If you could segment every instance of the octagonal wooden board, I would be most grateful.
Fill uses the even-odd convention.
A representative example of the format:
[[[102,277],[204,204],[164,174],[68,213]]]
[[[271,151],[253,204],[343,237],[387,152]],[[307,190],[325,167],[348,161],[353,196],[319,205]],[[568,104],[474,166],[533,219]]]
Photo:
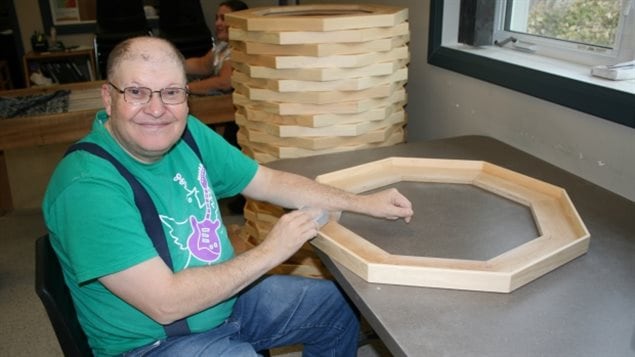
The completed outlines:
[[[550,184],[483,161],[430,159],[394,157],[318,176],[317,181],[352,192],[364,192],[401,181],[418,182],[435,182],[473,185],[529,207],[532,213],[540,236],[521,245],[487,260],[450,259],[390,254],[334,221],[324,226],[312,243],[335,260],[369,282],[428,287],[498,292],[510,292],[587,252],[589,245],[590,235],[565,190]]]

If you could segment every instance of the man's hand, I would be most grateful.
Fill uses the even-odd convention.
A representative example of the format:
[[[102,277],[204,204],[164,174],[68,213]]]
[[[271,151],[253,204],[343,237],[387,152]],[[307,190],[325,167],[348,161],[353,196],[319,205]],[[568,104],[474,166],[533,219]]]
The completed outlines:
[[[395,188],[392,188],[363,196],[363,203],[365,207],[364,212],[372,216],[394,220],[401,218],[403,218],[406,223],[409,223],[414,213],[413,211],[411,202],[396,189]]]
[[[271,246],[270,252],[275,252],[272,254],[277,254],[281,264],[292,255],[300,249],[304,243],[316,236],[321,225],[318,221],[322,214],[322,210],[313,208],[305,208],[307,209],[296,210],[281,216],[267,236],[264,242],[260,243]]]

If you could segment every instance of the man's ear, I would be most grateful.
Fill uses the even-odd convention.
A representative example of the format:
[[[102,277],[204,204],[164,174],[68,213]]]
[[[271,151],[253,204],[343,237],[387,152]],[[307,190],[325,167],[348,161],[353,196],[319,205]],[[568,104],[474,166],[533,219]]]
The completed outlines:
[[[104,83],[101,87],[101,95],[103,104],[107,114],[109,116],[111,115],[111,111],[112,101],[113,100],[110,89],[110,85],[108,83]]]

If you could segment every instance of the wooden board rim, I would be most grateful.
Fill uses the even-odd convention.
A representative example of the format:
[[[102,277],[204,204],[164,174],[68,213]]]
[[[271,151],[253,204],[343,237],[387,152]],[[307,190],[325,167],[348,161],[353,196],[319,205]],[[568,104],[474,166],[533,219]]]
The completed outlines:
[[[416,158],[408,157],[391,157],[320,175],[315,179],[319,182],[359,193],[400,181],[451,182],[463,184],[473,184],[482,180],[482,175],[490,175],[498,178],[482,188],[508,199],[515,196],[523,196],[529,206],[543,204],[549,200],[551,210],[548,216],[534,216],[535,220],[551,220],[542,225],[544,232],[538,237],[486,261],[403,256],[390,254],[334,221],[329,222],[319,233],[320,239],[313,243],[328,255],[338,249],[332,258],[370,282],[392,284],[508,293],[553,270],[588,251],[590,234],[564,189],[542,181],[484,161]],[[373,246],[371,251],[382,251],[377,258],[368,253],[360,260],[358,249],[362,239],[365,247]],[[413,168],[424,177],[414,178],[411,171],[407,177],[399,171]],[[436,169],[443,171],[441,175],[430,173]],[[536,192],[536,197],[526,191],[519,194],[519,190]],[[361,275],[359,265],[366,265]],[[435,272],[440,275],[431,277]]]

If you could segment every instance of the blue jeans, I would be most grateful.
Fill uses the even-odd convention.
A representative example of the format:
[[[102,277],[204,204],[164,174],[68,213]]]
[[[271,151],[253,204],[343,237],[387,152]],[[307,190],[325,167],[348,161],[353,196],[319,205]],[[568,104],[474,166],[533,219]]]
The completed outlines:
[[[266,277],[241,293],[236,301],[232,315],[225,323],[207,332],[169,338],[128,352],[124,356],[254,356],[258,356],[257,352],[280,346],[303,344],[303,356],[356,356],[359,328],[357,317],[344,297],[332,281],[280,275]]]

